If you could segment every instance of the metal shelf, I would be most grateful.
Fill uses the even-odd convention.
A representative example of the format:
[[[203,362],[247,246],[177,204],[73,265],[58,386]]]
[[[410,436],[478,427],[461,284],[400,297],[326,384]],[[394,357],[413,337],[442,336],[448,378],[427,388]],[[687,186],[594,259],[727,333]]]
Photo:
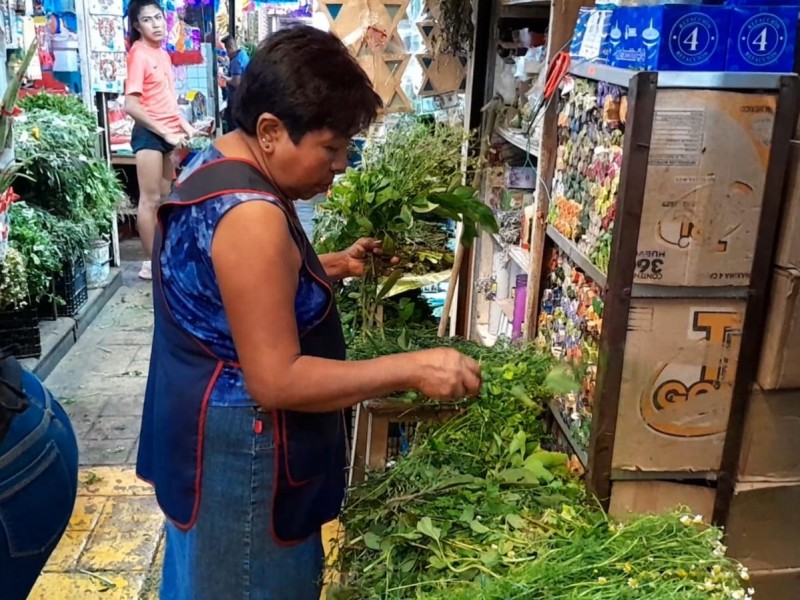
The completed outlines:
[[[606,276],[591,260],[578,250],[577,246],[571,241],[566,238],[553,227],[548,225],[547,230],[547,235],[568,257],[579,268],[597,284],[604,287],[606,284]]]
[[[561,432],[564,438],[585,469],[588,468],[588,456],[586,450],[580,447],[576,441],[557,405],[555,400],[548,401],[548,408],[554,420]]]
[[[524,131],[505,127],[498,127],[496,131],[504,139],[516,147],[538,158],[539,154],[539,145],[537,140],[528,138]]]
[[[527,251],[516,245],[504,243],[498,234],[492,234],[492,238],[497,245],[504,250],[508,250],[510,258],[516,264],[526,273],[528,273],[530,266],[530,253]]]
[[[781,78],[791,74],[773,73],[696,72],[672,71],[658,71],[657,88],[690,89],[764,90],[778,90],[781,86]],[[600,63],[586,61],[574,64],[570,69],[571,74],[580,77],[609,83],[624,87],[629,87],[632,78],[641,72],[613,67]]]

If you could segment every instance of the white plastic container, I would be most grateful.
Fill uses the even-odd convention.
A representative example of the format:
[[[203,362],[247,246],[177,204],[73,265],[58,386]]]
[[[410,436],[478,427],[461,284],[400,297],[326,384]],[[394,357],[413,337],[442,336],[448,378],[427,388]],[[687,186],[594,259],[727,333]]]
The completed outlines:
[[[86,259],[85,264],[88,288],[95,289],[104,286],[109,279],[110,271],[110,255],[108,242],[103,240],[99,240],[93,243],[92,248],[85,252]]]

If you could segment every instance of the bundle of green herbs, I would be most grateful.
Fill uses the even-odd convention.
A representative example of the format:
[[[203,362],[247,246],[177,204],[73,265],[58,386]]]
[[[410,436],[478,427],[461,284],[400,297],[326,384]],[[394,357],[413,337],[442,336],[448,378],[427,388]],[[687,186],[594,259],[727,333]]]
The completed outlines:
[[[370,473],[367,482],[352,489],[341,520],[347,537],[341,542],[335,567],[344,580],[332,588],[329,597],[337,600],[481,598],[495,600],[516,598],[566,600],[745,598],[749,595],[737,564],[725,558],[719,530],[705,526],[698,518],[674,515],[638,518],[625,525],[614,524],[585,492],[581,482],[570,474],[565,455],[544,450],[547,441],[541,408],[554,392],[576,384],[549,358],[529,348],[513,347],[502,342],[490,349],[460,339],[438,340],[433,332],[404,329],[400,331],[364,332],[351,343],[350,355],[353,359],[444,345],[451,346],[479,360],[485,380],[478,398],[463,405],[461,412],[442,424],[420,424],[410,452],[384,471]],[[406,398],[415,402],[426,401],[411,394]]]
[[[423,241],[432,235],[433,251],[446,251],[446,237],[435,236],[447,219],[463,222],[465,230],[465,242],[470,243],[481,226],[495,231],[497,226],[492,211],[477,198],[475,190],[461,185],[463,175],[462,166],[467,166],[467,176],[477,166],[469,162],[464,165],[463,148],[469,137],[463,129],[442,123],[426,123],[409,117],[400,121],[380,140],[370,140],[363,150],[361,164],[355,169],[349,169],[333,187],[326,202],[319,206],[315,239],[317,250],[322,253],[340,250],[364,236],[377,237],[383,240],[389,253],[405,245],[419,250]]]
[[[481,230],[497,231],[497,224],[491,209],[480,200],[473,188],[462,185],[462,152],[468,137],[463,129],[439,123],[426,123],[407,118],[392,128],[382,140],[369,142],[365,147],[359,167],[347,171],[333,186],[327,200],[317,208],[315,247],[321,253],[339,251],[362,237],[373,237],[382,240],[386,256],[400,253],[401,267],[386,278],[385,263],[372,259],[363,278],[345,292],[358,298],[358,310],[355,314],[355,324],[360,330],[381,327],[379,312],[383,300],[397,281],[406,274],[418,275],[449,270],[453,263],[452,251],[448,247],[447,221],[460,222],[462,226],[461,242],[469,245]]]

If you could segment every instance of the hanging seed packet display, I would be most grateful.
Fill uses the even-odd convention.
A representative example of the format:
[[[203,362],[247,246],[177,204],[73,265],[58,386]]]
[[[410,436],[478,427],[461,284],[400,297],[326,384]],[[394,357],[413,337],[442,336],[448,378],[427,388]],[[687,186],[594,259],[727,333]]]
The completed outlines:
[[[622,89],[608,84],[592,82],[578,79],[568,92],[562,94],[558,122],[558,144],[554,191],[548,222],[566,237],[576,243],[580,251],[589,257],[603,272],[607,271],[609,261],[617,195],[619,186],[627,100]]]
[[[539,343],[558,358],[566,360],[577,368],[581,384],[580,391],[556,397],[556,404],[578,443],[585,448],[588,444],[603,312],[602,288],[573,265],[560,249],[552,248],[546,267],[540,314]]]

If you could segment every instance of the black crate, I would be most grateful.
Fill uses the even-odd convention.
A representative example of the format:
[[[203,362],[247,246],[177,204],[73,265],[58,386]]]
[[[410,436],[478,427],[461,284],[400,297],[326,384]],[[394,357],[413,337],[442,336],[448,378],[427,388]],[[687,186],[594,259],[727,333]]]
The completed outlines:
[[[38,307],[32,305],[18,310],[0,311],[0,337],[3,347],[10,346],[15,357],[20,358],[37,358],[42,355],[41,336],[38,324],[39,319]]]
[[[58,317],[58,310],[57,303],[51,298],[41,298],[37,306],[37,312],[40,321],[55,321]]]
[[[88,301],[88,288],[84,257],[79,255],[74,261],[64,264],[60,273],[54,275],[51,287],[52,299],[41,299],[38,306],[38,312],[40,320],[55,320],[60,317],[72,317],[78,314]]]
[[[50,297],[46,299],[40,299],[37,308],[40,320],[53,321],[60,317],[72,317],[78,314],[88,301],[88,288],[84,257],[80,256],[73,261],[62,266],[61,272],[54,274],[51,284]]]
[[[71,262],[65,265],[63,271],[54,278],[54,288],[55,296],[64,302],[57,302],[57,316],[62,317],[72,317],[79,313],[88,301],[88,288],[84,257],[80,255]]]

